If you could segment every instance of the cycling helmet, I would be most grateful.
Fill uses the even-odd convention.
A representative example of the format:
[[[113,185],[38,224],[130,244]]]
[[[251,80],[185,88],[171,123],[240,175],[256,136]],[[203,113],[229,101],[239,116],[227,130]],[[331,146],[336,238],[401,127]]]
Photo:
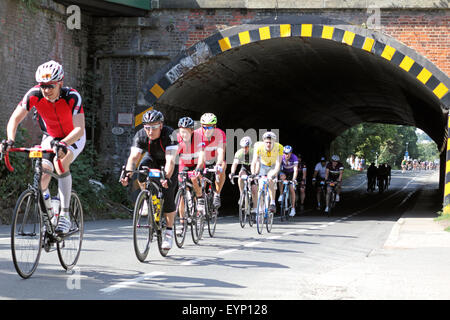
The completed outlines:
[[[62,65],[52,60],[43,64],[38,67],[35,76],[36,82],[40,83],[44,83],[61,81],[64,77],[64,71]]]
[[[267,139],[276,140],[276,136],[275,133],[274,133],[270,131],[266,132],[265,132],[263,136],[263,140]]]
[[[290,145],[286,145],[283,150],[283,151],[286,155],[287,153],[291,153],[293,149]]]
[[[217,124],[217,117],[212,113],[206,113],[202,115],[200,119],[200,123],[203,125],[213,125]]]
[[[151,123],[160,121],[162,122],[164,121],[164,117],[162,113],[159,111],[155,110],[151,110],[149,111],[148,111],[144,114],[142,119],[142,123]]]
[[[187,128],[194,129],[194,122],[192,118],[188,117],[184,117],[179,119],[178,126],[180,128]]]
[[[240,141],[240,145],[242,148],[245,147],[250,146],[252,143],[252,141],[250,137],[246,136],[247,137],[243,137]]]
[[[332,161],[339,161],[340,159],[341,158],[337,155],[333,155],[331,158]]]

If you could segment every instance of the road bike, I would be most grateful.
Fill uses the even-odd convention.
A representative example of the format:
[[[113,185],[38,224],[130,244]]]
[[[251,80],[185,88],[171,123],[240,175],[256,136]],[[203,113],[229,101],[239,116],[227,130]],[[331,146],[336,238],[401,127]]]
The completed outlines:
[[[10,172],[14,171],[9,159],[9,152],[18,152],[27,153],[32,160],[34,172],[33,182],[19,197],[14,208],[11,229],[11,247],[13,262],[17,273],[24,279],[29,278],[35,271],[38,265],[42,248],[47,252],[55,251],[55,243],[60,263],[65,270],[71,270],[76,264],[80,255],[84,230],[83,211],[80,199],[76,193],[72,190],[69,211],[69,219],[71,223],[71,227],[67,233],[57,233],[55,230],[59,220],[59,214],[52,224],[51,209],[46,207],[40,182],[43,173],[46,173],[57,179],[61,176],[42,168],[42,162],[43,154],[50,153],[56,153],[51,149],[44,149],[40,146],[35,146],[31,148],[11,148],[0,156],[4,157],[6,166]]]
[[[251,188],[251,176],[245,175],[238,176],[240,175],[234,175],[231,180],[231,183],[234,184],[234,179],[239,178],[243,181],[244,185],[240,194],[238,205],[239,211],[239,217],[240,225],[243,229],[245,227],[247,220],[251,228],[253,225],[253,217],[251,213],[251,209],[253,201],[252,197],[253,199]]]
[[[270,199],[269,190],[269,180],[267,176],[257,176],[256,178],[258,181],[259,186],[258,191],[257,210],[256,217],[257,232],[261,235],[264,227],[264,222],[267,230],[270,234],[272,228],[273,222],[274,213],[269,210]],[[273,179],[274,183],[278,183],[276,179]]]
[[[327,215],[330,216],[331,216],[332,211],[335,207],[336,203],[336,197],[337,193],[336,192],[337,182],[335,181],[330,181],[326,184],[328,184],[330,191],[331,192],[327,192],[327,196],[329,196],[329,205]]]
[[[319,201],[317,206],[317,210],[319,211],[323,211],[325,209],[326,201],[326,194],[327,194],[325,181],[323,180],[316,180],[316,191],[317,193],[317,188],[320,188],[319,193]]]
[[[210,237],[214,237],[215,232],[216,228],[218,214],[218,210],[213,204],[214,195],[215,189],[215,184],[214,182],[218,173],[216,169],[205,168],[203,172],[203,176],[201,178],[201,182],[202,194],[205,200],[205,216],[208,227],[208,232]],[[204,223],[200,225],[199,233],[199,238],[201,239],[204,227]]]
[[[194,174],[195,171],[183,171],[179,173],[180,180],[175,200],[176,206],[176,214],[174,222],[174,235],[176,244],[180,248],[183,246],[185,239],[188,226],[190,225],[192,239],[195,244],[199,244],[199,229],[202,225],[203,216],[197,215],[197,198],[192,184],[189,180],[190,176]]]
[[[164,168],[158,169],[152,169],[144,166],[141,169],[129,171],[123,165],[121,175],[121,179],[125,177],[128,173],[138,174],[142,174],[146,176],[145,184],[145,188],[141,190],[136,199],[133,214],[133,239],[134,249],[137,259],[141,262],[145,262],[148,255],[153,237],[156,236],[159,252],[163,257],[167,256],[169,250],[162,248],[163,239],[167,226],[166,217],[162,213],[164,202],[162,188],[160,180],[165,180],[164,172]]]
[[[296,182],[294,181],[282,180],[283,188],[281,195],[280,207],[281,221],[285,221],[284,220],[288,221],[290,217],[290,213],[293,206],[291,197],[290,189],[290,185],[294,185],[294,189],[296,186]]]

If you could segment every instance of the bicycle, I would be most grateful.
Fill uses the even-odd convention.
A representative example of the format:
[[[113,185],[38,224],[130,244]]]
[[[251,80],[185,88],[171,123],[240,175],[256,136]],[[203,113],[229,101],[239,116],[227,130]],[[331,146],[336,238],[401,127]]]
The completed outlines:
[[[234,179],[239,178],[244,181],[244,185],[242,191],[240,194],[239,202],[238,202],[240,226],[244,229],[247,219],[251,228],[253,225],[253,218],[251,213],[251,209],[253,200],[251,188],[251,176],[245,175],[234,175],[231,180],[231,182],[234,186]]]
[[[256,178],[259,184],[258,193],[257,207],[256,220],[257,230],[259,234],[263,234],[262,233],[264,226],[264,222],[266,225],[266,230],[270,233],[272,228],[273,222],[273,218],[274,214],[269,211],[270,196],[269,193],[269,184],[268,180],[269,180],[267,176],[258,176]],[[276,179],[274,179],[274,183],[278,183]]]
[[[193,185],[188,179],[195,171],[183,171],[178,173],[181,178],[175,200],[176,206],[176,214],[174,224],[174,228],[175,242],[180,249],[184,243],[187,230],[189,224],[191,227],[191,233],[192,239],[195,244],[199,244],[199,228],[203,221],[198,222],[199,219],[203,219],[203,217],[197,216],[196,199],[196,195],[193,189]],[[183,201],[184,210],[181,213],[181,201]]]
[[[329,198],[330,196],[329,202],[329,206],[328,208],[329,210],[327,214],[329,216],[331,216],[332,209],[334,209],[336,202],[336,192],[337,182],[333,181],[329,181],[328,184],[328,185],[330,188],[330,193]]]
[[[0,158],[5,160],[5,165],[10,172],[14,171],[9,159],[9,152],[18,152],[27,153],[32,160],[34,169],[33,184],[28,186],[27,190],[23,191],[19,197],[14,208],[11,229],[11,249],[14,266],[18,274],[25,279],[30,278],[37,268],[43,247],[46,252],[52,252],[55,244],[61,266],[66,270],[71,270],[76,264],[80,255],[84,230],[83,211],[80,199],[76,193],[72,190],[69,211],[71,226],[68,233],[62,234],[55,231],[59,218],[55,219],[53,225],[50,208],[46,208],[40,183],[42,174],[46,173],[57,179],[59,175],[42,168],[42,158],[44,153],[56,153],[51,149],[44,149],[40,146],[35,146],[31,148],[12,148],[1,154]]]
[[[283,185],[283,190],[281,196],[280,211],[281,217],[281,221],[285,221],[284,220],[288,221],[290,217],[289,215],[291,210],[293,207],[290,191],[290,185],[294,185],[294,189],[296,186],[296,182],[292,181],[284,180],[282,181]]]
[[[317,210],[319,211],[323,211],[325,209],[326,199],[326,193],[325,181],[323,180],[316,180],[316,191],[317,193],[317,188],[320,188],[319,195],[319,201],[317,206]]]
[[[205,216],[208,227],[208,232],[210,237],[214,237],[215,232],[217,223],[218,209],[214,207],[213,203],[214,193],[215,189],[214,178],[210,179],[204,176],[209,173],[214,173],[214,176],[218,174],[216,169],[211,169],[205,168],[203,172],[203,177],[202,175],[201,182],[202,194],[205,200]],[[202,236],[204,227],[204,220],[202,224],[200,221],[199,230],[199,237],[201,240]],[[199,213],[199,218],[201,215]]]
[[[153,236],[156,235],[159,252],[163,257],[167,256],[169,249],[162,249],[163,236],[166,230],[167,224],[165,219],[161,215],[164,202],[162,189],[159,180],[164,180],[164,168],[158,169],[153,169],[146,167],[142,167],[142,169],[129,171],[123,165],[121,175],[121,180],[128,173],[146,174],[145,189],[140,192],[136,199],[133,214],[133,239],[134,249],[137,259],[141,262],[145,262],[150,249],[150,245],[153,240]]]

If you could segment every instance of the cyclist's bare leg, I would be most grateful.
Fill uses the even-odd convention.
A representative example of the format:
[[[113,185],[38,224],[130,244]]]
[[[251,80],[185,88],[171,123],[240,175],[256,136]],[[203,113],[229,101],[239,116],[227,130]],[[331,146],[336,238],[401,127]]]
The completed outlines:
[[[226,163],[224,162],[222,166],[222,172],[218,173],[219,181],[215,181],[215,185],[217,193],[220,194],[225,182],[226,178]]]
[[[269,179],[269,192],[271,203],[273,203],[275,201],[276,197],[276,187],[275,189],[276,185],[275,182],[273,180]]]
[[[253,208],[256,208],[257,204],[257,195],[258,189],[256,185],[253,185],[251,186],[252,194]]]
[[[200,186],[199,183],[198,179],[194,177],[191,177],[191,181],[193,185],[194,190],[197,197],[198,198],[202,196],[202,191]]]
[[[295,206],[295,202],[296,200],[294,187],[291,185],[289,186],[290,192],[290,193],[292,201],[291,200],[292,206]]]
[[[167,227],[169,228],[173,228],[174,222],[174,220],[176,212],[174,211],[175,212],[166,213],[166,217]]]

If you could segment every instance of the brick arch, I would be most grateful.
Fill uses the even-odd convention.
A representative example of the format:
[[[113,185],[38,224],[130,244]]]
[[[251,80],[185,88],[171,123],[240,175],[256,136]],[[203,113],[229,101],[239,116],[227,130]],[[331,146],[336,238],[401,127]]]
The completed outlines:
[[[301,17],[295,17],[285,23],[276,23],[246,24],[230,28],[217,33],[199,42],[180,54],[151,77],[144,86],[139,95],[138,107],[135,116],[135,126],[141,125],[142,114],[149,110],[148,106],[154,104],[164,93],[168,88],[192,69],[210,59],[227,51],[258,41],[264,41],[277,38],[293,37],[318,38],[337,42],[357,49],[366,51],[387,60],[396,67],[400,68],[412,76],[434,94],[441,104],[442,108],[450,109],[450,78],[427,59],[415,51],[393,38],[379,32],[351,25],[341,21],[319,17],[307,18],[300,22]]]

